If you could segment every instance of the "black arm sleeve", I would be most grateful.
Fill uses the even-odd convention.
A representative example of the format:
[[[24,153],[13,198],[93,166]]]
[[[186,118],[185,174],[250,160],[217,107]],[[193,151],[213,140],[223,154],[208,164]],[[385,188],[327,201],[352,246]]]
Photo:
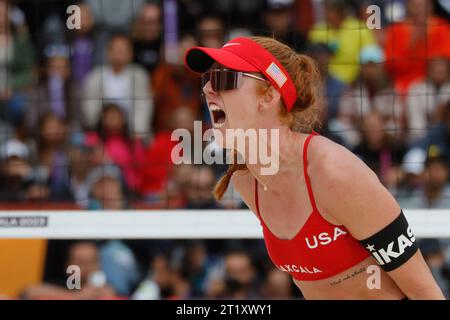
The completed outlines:
[[[391,223],[369,238],[359,241],[385,271],[391,271],[399,267],[411,258],[418,249],[418,246],[414,235],[402,210],[398,217]]]

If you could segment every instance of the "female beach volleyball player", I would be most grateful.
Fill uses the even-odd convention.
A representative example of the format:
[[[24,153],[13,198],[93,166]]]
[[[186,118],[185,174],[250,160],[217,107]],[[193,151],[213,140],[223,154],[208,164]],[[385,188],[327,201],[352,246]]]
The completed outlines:
[[[259,37],[240,37],[231,40],[219,49],[193,47],[186,54],[186,65],[191,71],[202,74],[203,92],[206,98],[215,132],[226,136],[226,129],[258,130],[263,129],[277,129],[279,133],[278,145],[276,149],[271,139],[264,139],[268,149],[279,156],[279,170],[273,175],[261,174],[262,162],[251,163],[244,157],[245,164],[232,164],[226,174],[218,183],[215,190],[216,198],[221,198],[230,181],[261,222],[266,245],[270,258],[277,267],[291,275],[306,299],[443,299],[443,295],[433,278],[418,248],[415,237],[399,205],[370,169],[354,155],[343,147],[312,131],[317,101],[318,72],[313,61],[307,56],[297,54],[287,46],[271,38]],[[235,150],[244,155],[247,150]]]

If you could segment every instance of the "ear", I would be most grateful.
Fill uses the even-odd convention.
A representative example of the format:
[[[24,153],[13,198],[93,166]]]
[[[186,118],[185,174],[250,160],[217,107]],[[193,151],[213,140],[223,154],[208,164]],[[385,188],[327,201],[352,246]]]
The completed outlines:
[[[261,99],[259,109],[260,107],[260,111],[264,111],[263,112],[267,110],[272,109],[279,104],[281,99],[281,95],[279,91],[271,85],[266,91],[264,95]]]

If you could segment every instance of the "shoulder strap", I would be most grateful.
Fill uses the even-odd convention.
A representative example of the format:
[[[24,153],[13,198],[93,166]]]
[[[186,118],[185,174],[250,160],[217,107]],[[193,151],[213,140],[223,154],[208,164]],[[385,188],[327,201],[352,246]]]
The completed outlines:
[[[262,219],[260,213],[259,207],[258,192],[258,183],[256,177],[254,180],[255,182],[254,187],[255,201],[256,211],[257,215],[261,222],[262,222]]]
[[[305,180],[307,187],[309,197],[312,207],[316,212],[318,210],[317,209],[312,190],[309,178],[307,172],[307,152],[309,143],[312,137],[319,134],[317,132],[313,131],[306,139],[304,143],[303,150],[303,163]],[[264,224],[260,214],[259,204],[258,193],[258,183],[256,178],[253,180],[255,181],[254,186],[255,203],[257,216],[259,217],[260,221]]]
[[[307,171],[307,167],[308,163],[307,156],[308,147],[309,143],[313,137],[318,134],[314,130],[306,139],[304,143],[303,150],[303,161],[304,175],[307,188],[309,197],[312,207],[316,212],[318,210],[317,209],[310,181]]]

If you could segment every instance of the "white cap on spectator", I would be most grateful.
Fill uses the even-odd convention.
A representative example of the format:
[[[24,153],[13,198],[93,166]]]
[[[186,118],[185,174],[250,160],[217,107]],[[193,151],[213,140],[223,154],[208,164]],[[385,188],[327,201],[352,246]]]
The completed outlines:
[[[377,45],[368,45],[370,46],[366,46],[361,50],[360,55],[360,62],[361,64],[374,63],[378,63],[376,64],[383,63],[385,60],[385,56],[382,48]]]
[[[405,173],[413,174],[417,175],[423,172],[423,171],[425,167],[426,156],[426,151],[421,148],[411,148],[406,154],[403,159],[403,164],[402,166]]]
[[[87,178],[86,179],[87,190],[91,191],[94,185],[101,179],[105,177],[110,177],[115,179],[119,181],[121,181],[122,177],[120,169],[114,165],[102,165],[95,168],[89,173]]]
[[[16,139],[13,139],[6,142],[1,146],[1,150],[0,154],[2,159],[6,159],[14,156],[25,159],[29,157],[29,150],[26,144]]]

